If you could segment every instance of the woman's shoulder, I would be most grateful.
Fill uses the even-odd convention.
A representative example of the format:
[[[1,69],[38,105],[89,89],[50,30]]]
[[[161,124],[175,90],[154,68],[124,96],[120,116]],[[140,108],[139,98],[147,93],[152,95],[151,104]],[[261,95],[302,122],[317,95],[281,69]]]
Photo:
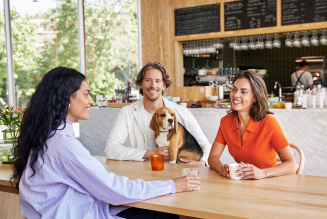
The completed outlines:
[[[269,114],[267,114],[263,120],[262,119],[263,124],[270,126],[274,126],[279,125],[279,124],[276,118],[273,116]]]
[[[234,117],[232,114],[229,113],[227,114],[223,117],[221,118],[220,122],[223,123],[229,123],[233,121]]]
[[[79,141],[73,136],[59,130],[58,129],[54,136],[48,139],[47,143],[48,147],[48,151],[51,155],[60,157],[64,160],[68,159],[78,154],[89,154],[89,151],[82,145],[80,141]]]

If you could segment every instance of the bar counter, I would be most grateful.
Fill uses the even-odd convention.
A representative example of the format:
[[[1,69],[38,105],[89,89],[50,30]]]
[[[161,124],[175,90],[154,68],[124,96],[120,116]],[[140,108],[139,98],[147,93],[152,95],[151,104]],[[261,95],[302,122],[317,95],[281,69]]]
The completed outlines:
[[[326,123],[327,119],[327,109],[294,109],[290,110],[282,109],[271,109],[282,128],[286,137],[290,143],[297,145],[303,150],[305,157],[304,175],[323,176],[327,176],[326,165],[327,167],[327,160],[325,157],[327,154],[327,127]],[[109,133],[121,108],[97,108],[92,108],[89,120],[79,121],[80,125],[80,140],[85,147],[89,150],[92,155],[100,156],[104,156],[104,150],[106,141]],[[191,113],[195,116],[200,126],[210,142],[214,141],[218,130],[221,118],[226,115],[226,109],[206,108],[190,108]],[[221,158],[223,163],[233,163],[235,162],[226,148]],[[299,163],[299,158],[298,153],[294,151],[297,162]],[[128,139],[125,145],[129,146]]]

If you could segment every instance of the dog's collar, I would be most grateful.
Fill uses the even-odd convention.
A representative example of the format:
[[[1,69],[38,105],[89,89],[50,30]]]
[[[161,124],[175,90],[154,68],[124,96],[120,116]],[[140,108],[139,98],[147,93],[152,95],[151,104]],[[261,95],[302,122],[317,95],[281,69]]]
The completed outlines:
[[[170,131],[160,131],[161,133],[168,132]]]

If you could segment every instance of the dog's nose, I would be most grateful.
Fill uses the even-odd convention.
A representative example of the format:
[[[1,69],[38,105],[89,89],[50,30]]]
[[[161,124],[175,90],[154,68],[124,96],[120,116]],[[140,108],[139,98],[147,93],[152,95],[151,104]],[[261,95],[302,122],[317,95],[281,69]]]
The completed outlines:
[[[168,119],[168,121],[171,125],[173,123],[173,119]]]

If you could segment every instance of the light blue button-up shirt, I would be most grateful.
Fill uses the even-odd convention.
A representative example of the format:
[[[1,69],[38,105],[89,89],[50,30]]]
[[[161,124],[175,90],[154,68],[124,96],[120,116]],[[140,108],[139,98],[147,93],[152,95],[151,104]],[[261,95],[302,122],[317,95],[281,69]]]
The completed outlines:
[[[56,134],[51,138],[47,140],[48,149],[44,153],[44,162],[39,158],[35,165],[36,173],[33,177],[29,177],[34,173],[28,165],[22,175],[19,185],[19,201],[21,213],[24,218],[31,218],[35,219],[40,218],[63,219],[68,218],[81,219],[120,218],[111,214],[108,204],[117,205],[127,204],[168,194],[176,190],[172,181],[146,181],[139,179],[135,180],[131,180],[125,177],[121,177],[107,171],[99,161],[90,155],[89,151],[74,137],[72,123],[67,120],[66,127],[62,130],[57,130]]]

